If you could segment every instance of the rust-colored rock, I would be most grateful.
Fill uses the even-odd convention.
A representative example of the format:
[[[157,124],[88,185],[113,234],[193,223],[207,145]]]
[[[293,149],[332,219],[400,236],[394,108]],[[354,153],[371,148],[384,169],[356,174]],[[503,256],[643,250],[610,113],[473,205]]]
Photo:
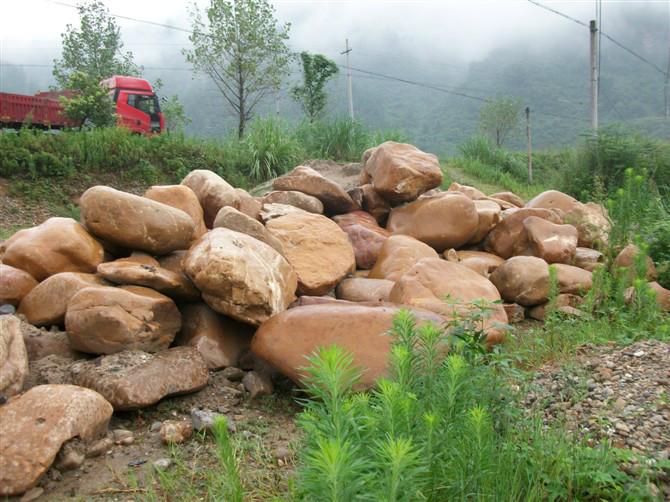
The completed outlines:
[[[292,205],[275,203],[267,203],[263,205],[260,215],[261,221],[266,224],[269,221],[276,218],[290,214],[297,214],[308,213],[304,210]]]
[[[127,350],[112,355],[102,356],[96,359],[76,362],[69,368],[75,384],[92,389],[101,394],[117,411],[141,408],[154,404],[164,397],[194,392],[204,387],[208,383],[209,374],[206,364],[199,352],[191,347],[176,347],[153,354],[137,350]]]
[[[379,226],[373,216],[363,211],[355,211],[350,213],[333,217],[333,219],[348,236],[354,251],[356,262],[356,266],[360,269],[371,269],[376,262],[382,246],[385,241],[392,233]]]
[[[128,257],[120,258],[115,261],[122,262],[129,262],[142,264],[156,267],[160,265],[159,261],[155,258],[149,254],[142,251],[133,251]],[[176,251],[172,253],[185,252],[183,251]]]
[[[530,216],[523,221],[524,229],[525,227],[528,243],[527,253],[543,259],[549,263],[568,263],[572,262],[575,254],[578,240],[578,234],[576,228],[571,225],[559,225],[535,216]]]
[[[459,192],[467,196],[472,200],[485,199],[487,196],[482,192],[476,188],[471,186],[466,185],[462,185],[456,182],[452,182],[450,186],[448,187],[448,191]]]
[[[565,222],[571,224],[577,228],[579,239],[578,245],[584,247],[603,247],[607,245],[609,240],[609,233],[611,229],[611,224],[604,207],[590,201],[589,203],[576,205],[572,210],[566,213],[564,218]]]
[[[487,333],[487,345],[499,343],[503,340],[503,330],[500,325],[507,323],[507,314],[500,303],[501,297],[495,286],[487,279],[476,272],[462,265],[437,258],[425,258],[418,262],[396,282],[390,294],[390,302],[432,311],[451,319],[461,319],[476,311],[473,302],[482,301],[489,303],[490,315],[484,322],[484,329]]]
[[[526,208],[534,208],[559,209],[565,213],[571,212],[574,208],[580,204],[576,199],[562,192],[554,190],[550,190],[541,193],[529,201],[525,205]]]
[[[167,420],[160,426],[159,434],[163,443],[168,445],[179,444],[183,443],[191,437],[193,433],[193,426],[191,420]]]
[[[663,288],[658,282],[652,281],[654,282],[649,282],[649,287],[654,291],[657,304],[659,305],[660,309],[666,312],[670,312],[670,290]]]
[[[484,240],[484,239],[488,234],[502,219],[502,210],[499,204],[490,200],[473,200],[478,217],[478,223],[476,232],[468,242],[470,244],[476,244]]]
[[[10,304],[17,307],[21,301],[38,283],[30,274],[20,269],[1,263],[0,264],[0,304]]]
[[[518,304],[514,303],[503,303],[502,306],[506,313],[508,320],[508,324],[515,324],[521,322],[525,320],[525,311],[524,307]]]
[[[354,251],[347,235],[336,223],[324,216],[305,212],[301,214],[293,214],[274,219],[267,223],[267,229],[282,242],[287,260],[295,270],[298,278],[298,290],[300,294],[315,295],[321,295],[333,289],[342,279],[355,270],[355,258]]]
[[[392,339],[387,332],[392,326],[393,318],[400,308],[385,306],[377,307],[340,303],[303,306],[290,309],[272,318],[259,328],[252,341],[252,351],[259,356],[273,365],[285,375],[298,383],[303,375],[301,370],[307,366],[306,356],[310,356],[320,347],[328,347],[336,344],[353,355],[354,365],[363,369],[363,374],[357,388],[370,388],[378,378],[387,374],[389,355]],[[426,312],[416,312],[419,321],[431,321],[437,324],[441,322],[440,316]]]
[[[495,193],[490,196],[492,198],[499,199],[507,202],[519,208],[524,207],[525,203],[521,198],[512,192],[507,191],[505,192],[499,192]]]
[[[389,302],[389,295],[395,283],[389,280],[383,279],[355,278],[348,278],[339,283],[336,289],[336,298],[353,302]]]
[[[235,192],[235,189],[222,178],[214,172],[207,170],[193,170],[182,180],[181,184],[190,188],[196,195],[203,209],[205,223],[208,228],[212,228],[214,220],[219,210],[225,206],[231,206],[239,209],[240,203],[239,194]]]
[[[225,228],[248,235],[263,242],[273,248],[279,253],[284,255],[284,251],[282,242],[269,232],[263,224],[256,220],[229,206],[221,208],[213,224],[213,228]]]
[[[258,198],[251,195],[245,190],[240,188],[234,188],[235,192],[239,198],[239,207],[239,211],[249,217],[255,220],[260,220],[260,212],[262,209],[262,198]]]
[[[550,287],[549,268],[548,264],[540,258],[528,256],[518,256],[509,259],[495,270],[490,276],[490,280],[496,287],[504,300],[526,306],[533,306],[545,302],[548,297]]]
[[[181,307],[182,319],[182,328],[175,340],[175,345],[184,345],[193,347],[199,351],[206,363],[208,368],[214,370],[237,365],[240,354],[248,348],[254,331],[252,327],[216,313],[204,303],[195,303]]]
[[[294,206],[305,211],[317,214],[323,214],[324,210],[323,204],[318,198],[299,191],[291,190],[281,190],[279,191],[272,191],[263,197],[263,203],[266,204],[276,203]]]
[[[364,172],[378,194],[392,204],[396,204],[415,200],[421,194],[440,185],[443,177],[437,157],[422,151],[412,145],[388,141],[376,147],[365,163]]]
[[[557,263],[553,265],[556,270],[559,289],[560,293],[575,294],[583,294],[589,291],[592,286],[592,273],[588,271],[571,265]]]
[[[132,349],[155,352],[167,349],[181,327],[181,317],[176,305],[170,298],[150,289],[137,286],[125,286],[121,288],[99,286],[82,289],[71,298],[65,317],[65,325],[71,347],[78,351],[96,354],[112,354],[123,350]]]
[[[0,396],[9,397],[21,392],[25,380],[29,370],[28,363],[28,357],[20,325],[20,320],[16,317],[12,315],[4,315],[0,317]]]
[[[297,277],[292,267],[281,254],[266,244],[245,234],[222,228],[217,228],[208,233],[192,246],[183,263],[184,269],[202,293],[203,300],[214,310],[246,323],[257,325],[287,308],[294,298],[297,285]]]
[[[479,223],[479,217],[474,202],[465,195],[455,192],[447,192],[432,196],[424,196],[415,201],[393,209],[388,220],[387,229],[394,234],[409,235],[429,245],[439,252],[443,251],[448,248],[456,248],[465,244],[476,234]]]
[[[548,209],[511,209],[502,212],[502,221],[493,228],[485,240],[484,245],[486,250],[501,257],[506,259],[515,255],[527,253],[528,241],[526,229],[523,223],[526,218],[533,216],[539,217],[556,224],[561,224],[562,220],[555,211]]]
[[[385,225],[391,210],[391,205],[382,197],[378,193],[374,188],[373,185],[368,183],[360,187],[362,204],[362,208],[373,216],[380,225]]]
[[[298,191],[315,197],[321,201],[327,214],[343,214],[354,210],[359,209],[345,190],[337,183],[325,177],[315,170],[307,166],[298,166],[290,172],[274,180],[272,186],[274,190],[293,191]]]
[[[147,265],[130,261],[117,260],[117,261],[103,263],[98,266],[97,272],[103,278],[115,284],[142,286],[153,289],[172,298],[184,301],[195,301],[199,299],[200,293],[190,280],[184,275],[159,266]]]
[[[48,219],[38,226],[19,231],[0,245],[0,253],[3,263],[25,271],[38,281],[60,272],[95,272],[97,265],[103,261],[104,253],[102,245],[87,232],[82,225],[70,218],[53,217]]]
[[[386,240],[382,246],[376,263],[367,276],[372,279],[385,279],[393,281],[397,280],[409,270],[417,262],[423,258],[437,258],[438,254],[434,249],[412,237],[403,235],[393,235]]]
[[[113,411],[109,403],[99,394],[91,390],[71,385],[42,385],[33,388],[0,407],[0,489],[0,495],[5,496],[18,495],[35,486],[41,476],[50,467],[63,443],[75,437],[85,441],[96,439],[106,433],[108,423]]]
[[[604,265],[604,255],[599,251],[593,249],[577,246],[573,261],[573,265],[592,272],[599,266]]]
[[[19,306],[18,313],[24,315],[31,324],[38,326],[62,325],[63,323],[68,304],[74,295],[82,289],[93,286],[101,286],[106,284],[104,280],[94,274],[89,274],[69,272],[63,272],[51,276],[42,282],[25,297]]]
[[[80,199],[81,221],[92,234],[112,244],[126,248],[140,250],[159,255],[179,249],[187,249],[192,241],[195,226],[190,216],[180,209],[149,199],[103,186],[95,186],[87,190]]]
[[[636,268],[635,259],[640,252],[639,248],[633,244],[629,244],[618,254],[613,263],[613,270],[621,269],[625,269],[627,280],[631,283],[638,275]],[[645,277],[648,281],[654,281],[657,277],[657,272],[653,261],[648,255],[643,258],[646,270]]]
[[[575,313],[575,307],[579,306],[582,302],[582,298],[576,295],[564,293],[566,294],[558,294],[552,305],[548,303],[544,303],[528,309],[528,317],[540,321],[545,321],[551,307],[566,314],[570,314],[571,315]]]
[[[144,197],[176,208],[181,210],[190,216],[194,224],[193,240],[198,238],[208,231],[204,221],[204,213],[197,196],[187,185],[157,185],[151,187],[144,193]]]
[[[452,249],[445,251],[444,255],[447,260],[458,263],[469,268],[481,275],[487,278],[500,265],[506,261],[504,259],[494,254],[481,251],[467,251],[469,250],[457,251]]]

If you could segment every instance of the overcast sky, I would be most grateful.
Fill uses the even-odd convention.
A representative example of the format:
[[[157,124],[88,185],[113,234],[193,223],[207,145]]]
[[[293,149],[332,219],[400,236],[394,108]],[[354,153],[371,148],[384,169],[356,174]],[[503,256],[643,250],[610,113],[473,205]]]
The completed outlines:
[[[376,51],[401,47],[407,51],[465,61],[482,58],[490,50],[504,43],[521,42],[540,44],[567,37],[585,37],[584,29],[569,21],[522,0],[445,0],[439,1],[405,0],[366,0],[332,1],[279,0],[273,2],[280,20],[292,22],[291,45],[295,48],[334,55],[343,48],[344,39],[348,37],[353,48],[352,56],[370,57]],[[77,23],[77,11],[52,0],[0,0],[3,5],[0,21],[0,60],[14,63],[49,63],[59,53],[60,35],[67,23]],[[137,62],[148,66],[163,54],[176,52],[187,40],[186,34],[119,18],[126,47],[134,52]],[[106,0],[111,13],[189,28],[188,8],[189,2],[180,0]],[[668,0],[653,2],[630,1],[626,2],[603,1],[603,23],[606,28],[608,20],[641,9],[654,9],[664,16]],[[595,0],[547,1],[543,3],[585,22],[594,17]],[[206,5],[207,0],[199,0],[199,5]],[[176,60],[173,64],[183,64],[183,60]],[[74,4],[77,0],[64,0]]]

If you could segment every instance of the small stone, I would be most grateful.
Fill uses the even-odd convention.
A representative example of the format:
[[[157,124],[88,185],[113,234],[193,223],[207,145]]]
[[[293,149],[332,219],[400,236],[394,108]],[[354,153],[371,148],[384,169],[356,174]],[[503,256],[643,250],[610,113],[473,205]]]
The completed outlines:
[[[134,436],[132,435],[134,434],[130,431],[125,429],[115,429],[112,433],[113,439],[117,444],[123,439]]]
[[[164,471],[171,467],[172,463],[172,460],[168,458],[162,458],[158,459],[152,463],[152,467],[157,471]]]
[[[222,369],[222,375],[227,379],[234,382],[243,380],[245,373],[242,369],[230,366]]]
[[[268,374],[250,370],[244,377],[242,381],[245,389],[250,393],[250,397],[253,399],[258,396],[267,395],[271,395],[273,391],[273,384]]]
[[[289,449],[284,446],[280,446],[275,449],[274,455],[277,460],[284,461],[284,462],[289,458],[290,454],[290,453]]]
[[[40,487],[35,487],[28,491],[20,498],[19,502],[29,502],[35,500],[39,497],[44,493],[44,489]]]
[[[79,468],[83,463],[85,459],[85,455],[78,450],[72,443],[65,443],[57,455],[56,466],[59,470],[64,471],[73,470]]]
[[[639,350],[633,353],[633,355],[634,357],[639,358],[645,355],[645,352],[641,350]]]
[[[168,420],[162,423],[160,431],[161,440],[165,444],[178,444],[182,443],[191,437],[193,432],[193,424],[188,420],[177,421],[175,420]]]
[[[48,476],[51,481],[57,482],[62,480],[62,474],[59,470],[54,467],[52,467],[48,472]]]
[[[621,422],[616,422],[614,425],[616,430],[620,432],[627,433],[631,432],[630,431],[630,429],[625,423]]]
[[[112,447],[114,443],[112,439],[108,438],[103,438],[93,443],[88,449],[85,456],[91,458],[100,456],[104,454]]]
[[[13,305],[9,304],[4,304],[0,306],[0,315],[11,315],[15,314],[16,310],[16,309]]]
[[[156,422],[153,422],[150,428],[150,432],[158,432],[160,429],[162,425],[162,422],[158,421],[154,421]]]

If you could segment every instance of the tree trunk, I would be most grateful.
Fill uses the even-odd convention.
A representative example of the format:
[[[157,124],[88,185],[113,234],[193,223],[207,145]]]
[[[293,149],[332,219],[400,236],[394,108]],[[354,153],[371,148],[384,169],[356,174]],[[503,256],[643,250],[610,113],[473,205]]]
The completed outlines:
[[[499,149],[501,145],[500,136],[500,129],[497,128],[496,131],[496,145]]]
[[[243,138],[246,122],[245,98],[244,91],[244,82],[242,72],[242,66],[238,59],[238,86],[239,108],[238,138],[240,140]]]

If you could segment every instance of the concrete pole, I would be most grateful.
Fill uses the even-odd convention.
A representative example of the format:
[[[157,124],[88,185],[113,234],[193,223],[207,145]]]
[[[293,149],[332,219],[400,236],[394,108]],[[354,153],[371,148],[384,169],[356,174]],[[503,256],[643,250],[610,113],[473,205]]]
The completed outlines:
[[[532,155],[531,130],[530,113],[530,109],[528,106],[525,108],[526,120],[527,148],[527,152],[528,178],[528,183],[531,184],[533,183]]]
[[[353,50],[349,47],[348,40],[349,39],[345,39],[345,51],[341,54],[345,54],[346,62],[347,74],[348,88],[347,86],[348,96],[348,109],[350,118],[353,122],[354,118],[353,102],[352,85],[352,81],[351,70],[349,60],[349,53]]]
[[[590,55],[591,77],[591,125],[593,130],[597,133],[598,127],[598,45],[596,21],[591,19],[590,24]]]

